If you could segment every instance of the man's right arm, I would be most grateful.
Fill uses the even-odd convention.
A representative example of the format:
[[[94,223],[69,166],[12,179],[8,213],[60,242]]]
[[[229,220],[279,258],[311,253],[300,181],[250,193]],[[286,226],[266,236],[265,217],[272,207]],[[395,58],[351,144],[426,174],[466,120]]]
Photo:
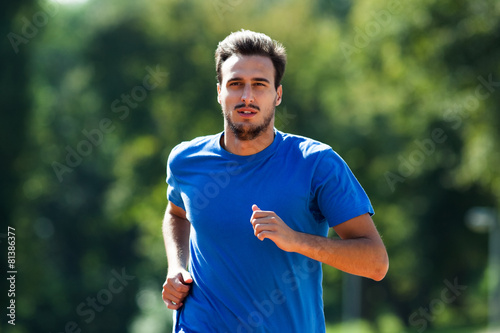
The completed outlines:
[[[164,217],[162,229],[167,256],[168,264],[168,271],[166,280],[163,286],[163,300],[169,309],[176,310],[182,306],[185,298],[189,293],[192,280],[190,273],[186,269],[189,258],[189,247],[190,223],[186,217],[186,212],[181,208],[169,202]]]

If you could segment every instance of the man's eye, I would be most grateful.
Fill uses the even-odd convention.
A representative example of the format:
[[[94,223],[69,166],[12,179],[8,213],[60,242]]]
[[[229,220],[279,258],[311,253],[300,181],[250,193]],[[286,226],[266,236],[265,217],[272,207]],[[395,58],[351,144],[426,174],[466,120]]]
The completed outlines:
[[[232,82],[228,85],[231,86],[237,86],[241,84],[238,82]]]

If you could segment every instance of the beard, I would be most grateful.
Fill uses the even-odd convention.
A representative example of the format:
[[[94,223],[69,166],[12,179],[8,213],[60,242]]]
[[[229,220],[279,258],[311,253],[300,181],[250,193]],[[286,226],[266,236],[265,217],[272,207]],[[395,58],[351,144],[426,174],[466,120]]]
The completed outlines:
[[[227,112],[223,111],[224,116],[231,131],[240,141],[244,141],[253,140],[259,136],[260,134],[268,129],[270,125],[272,120],[273,120],[275,111],[273,110],[268,117],[264,118],[263,122],[260,124],[256,124],[234,123],[231,118]]]
[[[275,115],[275,108],[277,97],[275,97],[272,107],[272,112],[270,112],[268,117],[264,118],[262,123],[260,124],[234,123],[230,116],[230,112],[227,112],[223,106],[222,111],[223,115],[230,129],[235,136],[241,141],[246,141],[253,140],[268,129]],[[257,110],[261,109],[257,106],[251,104],[247,105]],[[235,109],[246,106],[244,104],[235,105]]]

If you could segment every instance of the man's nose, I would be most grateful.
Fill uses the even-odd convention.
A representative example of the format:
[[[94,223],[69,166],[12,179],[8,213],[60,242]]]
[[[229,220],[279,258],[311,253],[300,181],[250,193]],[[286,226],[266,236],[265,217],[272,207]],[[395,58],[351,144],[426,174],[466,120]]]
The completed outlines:
[[[250,84],[246,84],[243,90],[241,98],[242,102],[246,103],[244,104],[249,104],[253,102],[254,102],[254,100],[252,88]]]

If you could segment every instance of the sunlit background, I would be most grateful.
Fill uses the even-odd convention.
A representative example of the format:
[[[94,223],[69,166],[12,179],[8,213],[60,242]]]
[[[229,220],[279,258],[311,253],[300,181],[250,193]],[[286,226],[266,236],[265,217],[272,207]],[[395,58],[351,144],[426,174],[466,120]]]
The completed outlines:
[[[53,332],[159,333],[171,331],[172,315],[160,298],[167,267],[160,227],[166,203],[165,165],[170,150],[181,141],[221,131],[223,122],[216,96],[214,53],[217,43],[229,33],[244,28],[263,32],[285,44],[288,54],[283,103],[277,108],[277,129],[310,137],[331,145],[348,163],[372,199],[376,214],[373,218],[386,244],[390,259],[390,271],[382,283],[348,276],[332,268],[324,267],[324,301],[328,332],[487,332],[500,332],[494,325],[500,321],[498,223],[500,200],[500,2],[493,0],[414,1],[398,0],[305,0],[144,0],[77,0],[39,1],[8,1],[1,4],[1,162],[1,236],[2,261],[7,262],[7,227],[16,228],[16,274],[15,297],[6,297],[10,284],[2,277],[2,332],[24,333]],[[9,300],[16,299],[15,326],[8,323]]]

